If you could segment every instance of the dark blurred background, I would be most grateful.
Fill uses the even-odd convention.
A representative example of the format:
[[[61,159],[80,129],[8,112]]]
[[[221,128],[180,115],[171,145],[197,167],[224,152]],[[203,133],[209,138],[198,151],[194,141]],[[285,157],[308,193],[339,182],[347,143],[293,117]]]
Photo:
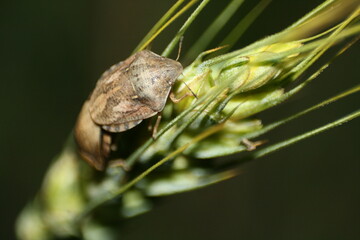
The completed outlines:
[[[26,203],[33,198],[40,186],[44,175],[53,157],[59,153],[74,124],[79,109],[101,73],[112,64],[126,58],[149,29],[175,1],[145,0],[124,1],[108,0],[99,1],[41,0],[15,0],[0,2],[0,51],[1,55],[0,120],[0,151],[1,155],[0,178],[3,187],[1,193],[1,222],[0,239],[14,239],[14,223],[16,216]],[[151,212],[129,220],[122,226],[123,234],[119,239],[328,239],[360,239],[360,170],[359,119],[356,120],[256,161],[244,165],[243,174],[231,180],[200,190],[168,197]],[[359,45],[357,44],[344,54],[304,91],[286,103],[264,113],[262,117],[266,123],[287,116],[357,84],[359,79]],[[274,0],[240,41],[238,48],[268,35],[280,31],[323,1],[296,1]],[[332,121],[357,109],[360,101],[359,94],[335,103],[277,130],[266,137],[273,142],[290,137]],[[213,0],[197,22],[184,37],[184,52],[216,13],[227,1]],[[177,21],[153,46],[153,51],[161,52],[162,48],[175,32],[181,21]],[[247,1],[233,20],[233,24],[254,6],[255,1]]]

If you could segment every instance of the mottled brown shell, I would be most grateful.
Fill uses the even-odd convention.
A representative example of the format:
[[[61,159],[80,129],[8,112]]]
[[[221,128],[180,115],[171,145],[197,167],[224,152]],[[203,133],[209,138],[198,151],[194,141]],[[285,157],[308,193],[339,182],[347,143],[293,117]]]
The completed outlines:
[[[120,132],[125,131],[139,124],[142,120],[155,115],[163,109],[172,86],[182,71],[182,65],[177,61],[160,56],[148,50],[143,50],[126,59],[125,61],[109,70],[99,81],[90,98],[90,114],[93,121],[104,129],[111,132]]]
[[[78,146],[78,151],[82,158],[92,166],[97,169],[101,171],[105,169],[106,158],[110,155],[111,139],[111,134],[101,130],[99,126],[93,122],[90,116],[89,109],[89,101],[86,101],[83,105],[79,115],[75,126],[74,131],[75,140]]]
[[[106,158],[110,155],[112,140],[109,132],[120,132],[128,130],[137,125],[144,119],[151,117],[159,112],[163,109],[170,91],[177,78],[181,74],[183,69],[180,63],[171,59],[165,58],[147,50],[143,50],[131,56],[126,60],[115,65],[105,72],[98,81],[95,88],[90,97],[84,104],[78,118],[74,132],[76,142],[78,146],[80,155],[92,166],[98,170],[104,170],[106,165]]]

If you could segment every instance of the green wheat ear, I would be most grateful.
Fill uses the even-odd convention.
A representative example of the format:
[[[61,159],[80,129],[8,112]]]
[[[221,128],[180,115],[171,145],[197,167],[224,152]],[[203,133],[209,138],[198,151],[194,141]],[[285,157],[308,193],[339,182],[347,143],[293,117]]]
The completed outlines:
[[[317,77],[335,58],[349,48],[358,39],[360,30],[359,20],[360,10],[357,1],[326,1],[285,30],[254,43],[242,49],[231,50],[235,43],[267,5],[269,1],[262,0],[219,44],[219,48],[206,50],[208,45],[242,4],[243,0],[232,0],[184,55],[185,61],[191,62],[185,69],[173,91],[178,97],[189,93],[189,87],[196,96],[191,95],[177,104],[169,102],[162,113],[162,119],[159,130],[155,138],[150,138],[138,147],[126,160],[129,171],[125,171],[121,168],[111,168],[99,179],[91,168],[79,159],[71,136],[65,145],[64,149],[49,169],[37,198],[24,209],[17,220],[17,233],[20,240],[47,239],[75,236],[81,236],[85,239],[116,239],[116,228],[106,224],[98,217],[103,212],[111,213],[111,218],[120,219],[131,217],[151,210],[153,203],[149,197],[167,195],[196,189],[239,175],[238,166],[244,162],[258,158],[341,124],[360,116],[360,110],[321,127],[278,143],[263,143],[262,135],[280,126],[332,102],[359,91],[360,85],[355,87],[296,114],[264,126],[260,119],[254,118],[255,114],[280,104],[301,90]],[[188,9],[200,2],[190,15],[173,39],[164,49],[162,55],[169,56],[176,48],[180,39],[210,1],[189,1],[179,0],[159,21],[140,43],[134,52],[144,49],[175,20]],[[328,49],[336,44],[341,44],[343,39],[351,39],[320,68],[309,74],[309,69]],[[249,154],[239,156],[235,161],[222,163],[213,159],[248,151]],[[162,171],[154,171],[161,166]],[[141,136],[150,136],[147,132]]]

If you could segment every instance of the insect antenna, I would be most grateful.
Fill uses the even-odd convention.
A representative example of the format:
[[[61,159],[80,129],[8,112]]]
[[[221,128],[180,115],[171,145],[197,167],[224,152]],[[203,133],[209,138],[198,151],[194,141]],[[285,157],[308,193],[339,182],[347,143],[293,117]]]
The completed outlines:
[[[182,81],[184,84],[195,98],[198,99],[197,95],[193,92],[191,88],[187,85],[185,81]]]

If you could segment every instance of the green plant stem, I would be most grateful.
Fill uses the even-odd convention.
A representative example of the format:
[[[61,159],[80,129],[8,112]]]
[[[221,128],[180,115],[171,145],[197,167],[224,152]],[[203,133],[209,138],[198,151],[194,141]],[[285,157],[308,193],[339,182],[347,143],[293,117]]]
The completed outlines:
[[[186,56],[185,59],[192,59],[201,52],[205,50],[205,49],[214,38],[228,21],[242,4],[245,0],[232,0],[228,5],[222,12],[212,23],[204,32],[192,46],[188,51]]]
[[[288,27],[287,30],[292,29],[299,26],[307,21],[318,14],[332,4],[338,0],[327,0],[308,13],[303,17],[301,18],[297,21]]]
[[[270,146],[257,151],[253,153],[250,157],[250,159],[256,159],[264,156],[289,146],[302,140],[304,140],[315,135],[330,129],[341,125],[342,124],[347,122],[360,116],[360,110],[358,110],[346,116],[335,121],[318,128],[305,133],[284,141],[274,144]]]
[[[175,47],[178,43],[180,39],[184,34],[185,32],[199,14],[208,3],[211,0],[203,0],[199,5],[193,12],[180,29],[172,40],[167,46],[161,55],[167,57],[169,56]]]
[[[139,51],[140,51],[144,49],[165,29],[176,19],[186,11],[199,0],[192,0],[187,4],[179,11],[172,17],[166,22],[150,37],[136,50]]]
[[[297,66],[290,71],[289,74],[293,74],[291,78],[295,80],[296,79],[301,75],[317,60],[324,54],[324,52],[330,48],[336,40],[334,37],[340,33],[352,20],[358,16],[359,16],[360,11],[358,7],[351,16],[347,19],[327,38],[326,38],[324,42],[319,46],[306,58]]]
[[[304,110],[296,114],[290,116],[274,123],[270,124],[259,130],[248,134],[244,135],[244,138],[254,138],[259,136],[272,130],[293,120],[298,118],[311,112],[327,105],[345,97],[360,91],[360,85],[358,85],[348,90],[337,95],[322,102]]]
[[[326,35],[334,31],[338,28],[339,28],[341,24],[339,24],[325,31],[313,36],[303,39],[301,39],[293,42],[298,42],[304,44],[304,43],[312,41],[320,38],[321,37]]]
[[[162,17],[151,29],[141,41],[137,46],[132,53],[133,54],[137,52],[142,47],[144,43],[154,35],[159,28],[163,25],[185,0],[178,0]]]
[[[251,25],[263,11],[268,5],[271,1],[272,0],[262,0],[244,17],[228,35],[220,44],[220,46],[225,45],[229,45],[229,48],[226,48],[227,50],[231,48],[240,38],[243,34]]]

